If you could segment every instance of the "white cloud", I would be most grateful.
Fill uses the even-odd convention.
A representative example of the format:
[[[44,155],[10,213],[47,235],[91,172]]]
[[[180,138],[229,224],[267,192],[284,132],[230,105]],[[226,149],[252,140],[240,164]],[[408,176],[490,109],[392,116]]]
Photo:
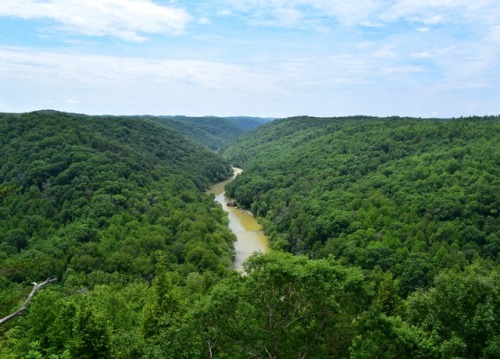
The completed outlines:
[[[310,25],[311,21],[303,17],[304,13],[292,7],[287,7],[282,7],[270,8],[267,13],[259,13],[255,14],[249,19],[249,23],[253,25],[271,26],[286,27],[290,28],[295,27],[303,28]]]
[[[198,23],[203,25],[207,25],[211,23],[210,19],[209,19],[205,17],[200,17],[202,18],[198,18],[197,21]]]
[[[276,9],[275,11],[275,15],[278,22],[279,23],[283,26],[292,26],[298,23],[299,23],[302,18],[301,12],[296,9],[284,8],[280,8],[282,9]]]
[[[384,12],[380,14],[380,18],[387,21],[402,19],[427,25],[434,25],[451,22],[458,23],[462,25],[473,23],[479,20],[485,21],[498,21],[498,15],[499,5],[497,0],[476,0],[472,1],[468,0],[399,0]]]
[[[417,31],[421,33],[425,33],[430,31],[432,30],[428,27],[421,27],[417,28]]]
[[[491,40],[496,42],[500,42],[500,25],[495,25],[497,26],[493,26],[490,30],[490,38]]]
[[[500,16],[500,6],[497,0],[393,0],[389,1],[379,0],[358,0],[352,1],[336,0],[224,0],[227,7],[224,11],[242,13],[252,23],[290,27],[291,23],[299,27],[306,25],[313,27],[318,27],[317,22],[330,23],[327,18],[332,18],[344,25],[378,27],[384,24],[394,21],[402,20],[427,26],[419,28],[424,31],[428,31],[428,27],[446,23],[475,23],[479,20],[491,24],[498,23]],[[279,21],[283,13],[294,13],[294,17],[288,17],[289,21]]]
[[[360,0],[356,1],[334,0],[301,0],[301,4],[310,6],[331,17],[337,18],[341,23],[349,25],[355,25],[360,24],[373,26],[374,24],[369,20],[375,16],[372,16],[385,7],[384,2],[377,0]]]
[[[359,0],[355,1],[335,0],[270,0],[266,1],[258,0],[225,0],[225,3],[236,11],[250,16],[252,23],[258,23],[268,25],[288,26],[294,25],[300,27],[307,25],[321,29],[322,27],[318,25],[319,19],[327,17],[334,17],[340,22],[347,25],[364,24],[377,25],[370,21],[371,16],[379,10],[383,3],[379,0]]]
[[[71,105],[78,105],[83,104],[83,101],[71,99],[67,99],[69,100],[66,100],[66,104]]]
[[[403,75],[423,72],[422,68],[418,66],[404,65],[395,65],[391,66],[386,66],[382,67],[381,71],[383,75],[388,75],[393,76],[399,74],[403,74]]]
[[[158,108],[171,104],[185,108],[180,113],[192,113],[196,110],[200,114],[210,113],[207,108],[218,108],[222,111],[240,106],[252,112],[265,107],[274,108],[278,102],[288,101],[284,108],[299,106],[306,112],[307,104],[301,100],[305,97],[315,101],[329,92],[347,87],[373,85],[380,81],[381,75],[394,74],[400,77],[409,76],[417,69],[398,65],[390,66],[385,56],[373,56],[377,49],[369,48],[367,53],[334,55],[323,58],[312,55],[301,58],[290,58],[285,61],[276,60],[265,64],[237,64],[207,61],[167,59],[130,58],[100,55],[34,51],[20,48],[0,48],[0,77],[5,85],[14,84],[18,90],[27,94],[23,97],[43,108],[52,107],[69,110],[91,108],[98,112],[109,113],[108,107],[115,106],[114,112],[141,111],[133,102],[140,103],[143,113],[162,112]],[[10,94],[0,92],[0,98],[12,98]],[[381,54],[391,49],[381,48]],[[205,103],[204,107],[195,103]]]
[[[431,58],[431,54],[429,52],[425,51],[421,52],[411,53],[411,57],[415,59],[427,59]]]
[[[43,108],[51,108],[70,111],[78,110],[87,113],[111,113],[115,114],[126,113],[185,114],[202,115],[222,113],[233,114],[251,113],[265,115],[265,104],[268,103],[268,116],[279,98],[286,98],[292,91],[287,83],[290,72],[278,74],[273,69],[261,68],[221,62],[171,59],[132,58],[86,54],[78,54],[0,47],[0,101],[3,111],[28,111]]]
[[[15,1],[1,1],[0,6],[0,16],[17,17],[27,19],[50,19],[56,22],[61,29],[67,32],[92,36],[113,36],[125,41],[141,42],[146,40],[145,34],[178,34],[182,32],[186,25],[191,20],[191,16],[183,9],[159,5],[149,0],[47,0],[43,1],[31,0],[17,0]]]
[[[450,58],[442,58],[443,63],[447,63],[447,81],[454,83],[462,87],[487,87],[491,86],[491,82],[496,79],[491,77],[492,73],[492,69],[498,68],[499,62],[500,49],[496,51],[478,44],[474,47],[474,52],[464,54],[461,49],[456,49]]]
[[[371,54],[371,57],[375,58],[386,59],[392,59],[397,57],[396,51],[394,45],[384,45]]]
[[[232,15],[231,11],[230,11],[227,9],[222,9],[217,12],[217,15],[224,17],[228,17],[228,16]]]
[[[425,18],[422,18],[421,21],[425,24],[432,25],[436,25],[441,23],[444,21],[444,17],[440,15],[436,15]]]
[[[202,87],[208,90],[213,89],[221,89],[267,91],[271,92],[277,87],[273,85],[272,74],[257,71],[247,66],[216,62],[192,60],[132,58],[86,54],[77,54],[33,51],[24,49],[0,48],[0,77],[4,82],[8,79],[27,82],[35,86],[50,84],[57,86],[67,86],[68,88],[97,87],[101,85],[108,85],[118,87],[125,86],[149,86],[153,87],[172,86],[179,83]]]
[[[368,49],[368,53],[333,55],[325,58],[310,56],[274,60],[267,63],[256,64],[248,63],[233,63],[187,59],[165,59],[137,58],[86,54],[78,54],[31,50],[20,48],[0,48],[0,78],[3,82],[26,83],[33,87],[51,86],[55,88],[74,90],[116,87],[117,91],[144,88],[148,91],[160,91],[164,88],[175,88],[181,86],[202,89],[207,92],[216,91],[227,91],[276,96],[287,96],[293,93],[302,94],[311,86],[368,82],[380,75],[380,69],[394,56],[392,45],[375,49]]]

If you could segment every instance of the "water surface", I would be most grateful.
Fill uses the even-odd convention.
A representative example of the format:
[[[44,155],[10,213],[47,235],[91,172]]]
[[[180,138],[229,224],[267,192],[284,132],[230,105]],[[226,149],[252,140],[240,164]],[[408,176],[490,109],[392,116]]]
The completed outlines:
[[[243,270],[242,264],[254,251],[266,253],[269,249],[268,239],[264,234],[261,226],[250,212],[244,211],[234,207],[227,206],[228,199],[225,197],[224,186],[235,178],[242,170],[238,168],[233,168],[234,172],[233,177],[225,181],[218,183],[206,192],[215,195],[215,201],[219,202],[224,210],[228,213],[229,223],[229,227],[238,238],[234,245],[236,253],[236,258],[234,264],[234,268],[241,271]]]

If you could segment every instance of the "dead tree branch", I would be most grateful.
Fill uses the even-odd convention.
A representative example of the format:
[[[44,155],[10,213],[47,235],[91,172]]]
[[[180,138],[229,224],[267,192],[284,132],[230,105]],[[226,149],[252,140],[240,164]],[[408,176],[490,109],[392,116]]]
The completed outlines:
[[[7,316],[1,319],[0,320],[0,325],[2,325],[14,318],[18,316],[25,310],[35,294],[39,290],[47,284],[56,280],[55,278],[49,278],[43,282],[39,283],[33,282],[33,288],[29,294],[27,299],[26,300],[19,309]]]

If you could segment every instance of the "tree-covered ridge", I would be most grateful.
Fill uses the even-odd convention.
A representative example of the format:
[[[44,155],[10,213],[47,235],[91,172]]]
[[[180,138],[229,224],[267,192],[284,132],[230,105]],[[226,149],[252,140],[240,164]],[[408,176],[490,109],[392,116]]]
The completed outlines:
[[[165,124],[170,127],[175,129],[207,147],[212,150],[217,151],[224,147],[229,142],[234,141],[243,134],[258,127],[267,122],[271,121],[271,119],[248,117],[216,117],[212,116],[200,117],[174,116],[161,116],[157,117],[151,117],[152,120]]]
[[[420,287],[428,287],[435,275],[445,268],[462,268],[479,257],[497,263],[500,246],[500,148],[500,119],[496,117],[447,120],[352,118],[311,118],[301,117],[277,121],[256,130],[226,151],[227,157],[245,168],[245,172],[227,187],[228,194],[260,217],[275,247],[296,253],[305,253],[315,258],[332,254],[346,264],[356,265],[368,270],[378,267],[385,271],[390,270],[400,281],[400,292],[405,295]]]
[[[219,157],[167,127],[136,119],[91,117],[53,112],[36,112],[19,115],[0,115],[0,182],[1,186],[0,231],[1,314],[7,313],[14,304],[12,295],[23,295],[17,292],[20,285],[54,276],[66,288],[89,288],[106,283],[124,283],[152,276],[158,256],[165,256],[171,269],[186,274],[202,269],[219,276],[231,267],[233,234],[227,229],[225,215],[202,191],[211,184],[227,177],[231,167]]]
[[[8,174],[9,160],[15,161],[17,157],[25,160],[24,166],[38,167],[41,176],[50,177],[50,171],[58,171],[58,167],[35,166],[30,162],[40,160],[35,156],[44,156],[64,169],[66,163],[60,158],[70,153],[74,156],[66,159],[68,163],[77,162],[91,153],[95,158],[99,152],[108,157],[108,163],[123,162],[123,175],[126,177],[133,172],[154,171],[156,175],[188,174],[189,179],[193,180],[201,190],[215,181],[223,179],[230,171],[227,163],[221,165],[220,158],[203,150],[201,146],[181,135],[171,128],[158,126],[152,123],[135,118],[75,115],[48,111],[41,111],[26,114],[16,115],[3,114],[0,118],[3,134],[0,144],[4,150],[2,156],[2,182],[10,181],[14,176]],[[32,177],[19,179],[23,185],[31,180],[38,180]],[[70,146],[79,146],[82,153],[73,150]],[[199,180],[199,173],[206,177],[203,181]],[[22,176],[31,175],[27,173]]]

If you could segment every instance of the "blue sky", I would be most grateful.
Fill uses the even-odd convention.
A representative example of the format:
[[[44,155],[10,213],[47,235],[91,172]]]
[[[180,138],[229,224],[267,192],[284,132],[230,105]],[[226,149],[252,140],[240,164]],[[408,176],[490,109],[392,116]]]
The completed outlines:
[[[500,2],[496,0],[265,0],[178,1],[156,0],[5,0],[0,3],[0,112],[21,112],[42,109],[52,109],[90,114],[216,115],[220,116],[239,115],[282,117],[297,115],[330,116],[358,115],[440,117],[500,114]]]

